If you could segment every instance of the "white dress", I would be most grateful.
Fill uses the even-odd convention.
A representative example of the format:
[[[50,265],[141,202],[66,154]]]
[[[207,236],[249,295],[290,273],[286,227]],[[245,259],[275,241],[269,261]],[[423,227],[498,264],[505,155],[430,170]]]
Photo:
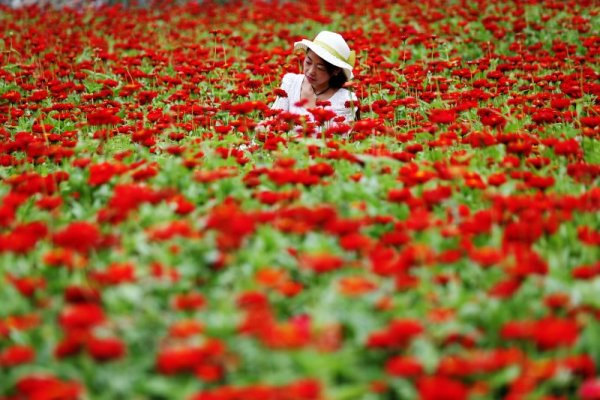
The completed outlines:
[[[278,97],[270,108],[283,110],[295,114],[308,116],[312,122],[314,120],[313,116],[305,107],[300,107],[294,104],[300,101],[301,89],[304,75],[299,74],[288,73],[284,75],[280,88],[287,93],[287,97]],[[358,105],[358,101],[355,94],[344,88],[340,88],[327,100],[332,104],[324,108],[334,111],[339,116],[343,116],[346,123],[354,121]]]

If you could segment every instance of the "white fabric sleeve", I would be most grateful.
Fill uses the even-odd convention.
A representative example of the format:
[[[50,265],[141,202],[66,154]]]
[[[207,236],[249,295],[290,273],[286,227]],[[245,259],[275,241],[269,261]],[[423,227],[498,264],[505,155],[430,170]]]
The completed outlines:
[[[357,97],[353,92],[348,92],[348,96],[343,96],[337,101],[332,106],[333,111],[335,111],[337,115],[344,116],[345,124],[355,120],[357,113],[359,105]]]
[[[287,97],[282,97],[278,96],[273,104],[272,103],[271,109],[278,109],[286,111],[290,111],[289,97],[291,93],[292,75],[289,73],[283,76],[281,84],[280,89],[284,90],[288,95]]]

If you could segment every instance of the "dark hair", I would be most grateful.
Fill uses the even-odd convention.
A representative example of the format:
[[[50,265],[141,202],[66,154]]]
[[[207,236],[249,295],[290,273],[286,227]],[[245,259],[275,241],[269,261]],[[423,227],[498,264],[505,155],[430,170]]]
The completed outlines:
[[[338,89],[344,86],[344,85],[348,80],[344,72],[344,70],[324,60],[323,61],[327,71],[331,77],[329,81],[329,86],[335,89]],[[339,73],[336,74],[334,73],[339,70]]]

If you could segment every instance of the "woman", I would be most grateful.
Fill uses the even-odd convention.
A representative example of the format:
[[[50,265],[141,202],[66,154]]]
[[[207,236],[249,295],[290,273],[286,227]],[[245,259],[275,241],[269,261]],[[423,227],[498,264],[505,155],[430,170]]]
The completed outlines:
[[[284,76],[280,88],[287,93],[287,97],[281,96],[277,98],[271,108],[290,112],[290,113],[309,116],[310,120],[315,121],[314,109],[323,102],[331,103],[323,108],[334,112],[332,121],[348,123],[359,118],[357,96],[343,87],[345,83],[353,78],[352,70],[354,65],[355,55],[341,35],[333,32],[321,31],[312,42],[305,39],[294,44],[294,50],[301,49],[306,51],[302,74],[289,73]]]

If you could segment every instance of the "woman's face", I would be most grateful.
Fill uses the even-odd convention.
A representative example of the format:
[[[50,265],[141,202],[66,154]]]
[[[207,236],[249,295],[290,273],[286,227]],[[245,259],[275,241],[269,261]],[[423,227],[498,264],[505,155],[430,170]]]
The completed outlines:
[[[329,83],[331,76],[327,70],[325,63],[318,55],[311,50],[308,50],[305,58],[303,67],[304,69],[304,74],[306,78],[313,87],[320,87],[325,85]]]

